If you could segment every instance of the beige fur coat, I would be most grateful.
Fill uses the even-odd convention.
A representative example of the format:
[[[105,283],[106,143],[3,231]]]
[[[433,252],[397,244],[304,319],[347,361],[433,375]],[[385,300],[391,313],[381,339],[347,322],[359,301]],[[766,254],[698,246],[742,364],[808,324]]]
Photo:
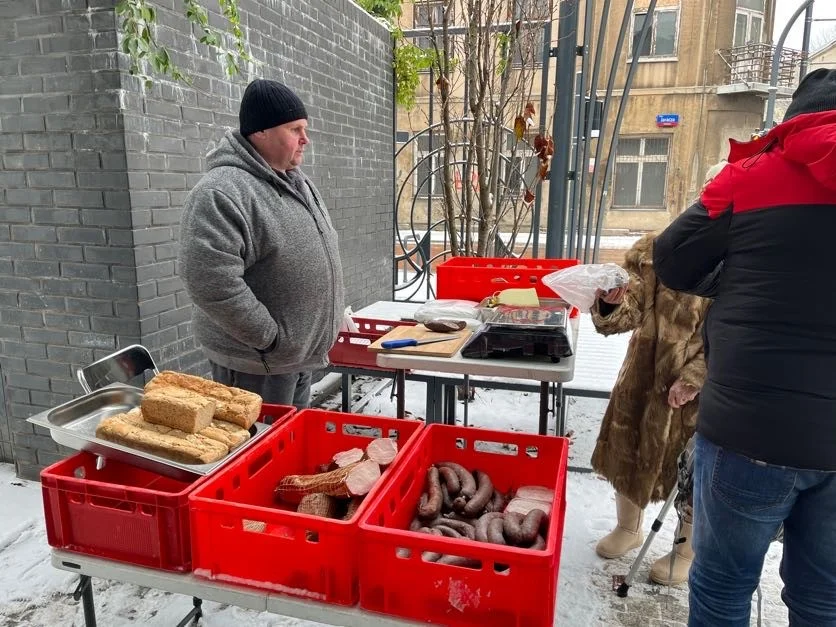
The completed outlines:
[[[622,304],[612,307],[597,301],[592,310],[592,320],[597,330],[604,335],[633,332],[624,361],[603,420],[592,460],[593,469],[610,481],[616,490],[644,509],[649,502],[665,500],[676,482],[677,458],[695,429],[699,397],[676,410],[668,405],[668,389],[678,378],[700,389],[706,375],[701,328],[710,300],[671,291],[657,280],[652,265],[652,247],[655,234],[649,234],[638,241],[626,255],[624,267],[630,275],[628,290]]]

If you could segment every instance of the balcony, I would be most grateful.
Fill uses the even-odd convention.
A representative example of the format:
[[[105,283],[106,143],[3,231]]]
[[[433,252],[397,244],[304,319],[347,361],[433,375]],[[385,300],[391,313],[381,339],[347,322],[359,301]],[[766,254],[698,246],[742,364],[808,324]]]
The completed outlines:
[[[724,85],[718,86],[717,93],[721,95],[750,94],[768,96],[768,92],[772,62],[776,47],[768,44],[748,44],[729,49],[719,50],[719,54],[727,66],[727,73]],[[791,96],[799,79],[799,69],[803,56],[801,51],[783,48],[779,60],[777,85],[779,98],[787,98]]]

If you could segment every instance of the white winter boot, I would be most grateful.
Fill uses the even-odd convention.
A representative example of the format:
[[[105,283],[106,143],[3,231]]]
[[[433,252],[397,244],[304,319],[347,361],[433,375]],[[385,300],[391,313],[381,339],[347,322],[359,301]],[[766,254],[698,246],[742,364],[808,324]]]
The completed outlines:
[[[681,540],[672,551],[660,558],[651,566],[650,579],[654,582],[661,585],[678,585],[687,581],[690,567],[692,563],[694,555],[692,547],[692,539],[693,525],[689,523],[682,523],[679,535]],[[673,566],[671,569],[671,556],[672,552],[674,556]]]
[[[621,557],[631,550],[640,546],[643,541],[642,527],[643,519],[643,510],[620,494],[616,493],[617,527],[610,533],[599,541],[596,547],[596,552],[599,556],[609,559]]]

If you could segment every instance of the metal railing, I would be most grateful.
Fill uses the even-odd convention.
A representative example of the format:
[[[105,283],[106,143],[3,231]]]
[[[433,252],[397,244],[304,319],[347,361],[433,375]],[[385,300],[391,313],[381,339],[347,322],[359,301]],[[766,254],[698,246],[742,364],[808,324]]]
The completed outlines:
[[[718,51],[729,69],[726,81],[728,85],[743,83],[748,84],[769,84],[771,65],[776,46],[765,44],[748,44]],[[798,73],[804,56],[801,51],[784,48],[780,51],[778,70],[778,87],[794,87],[798,82]]]

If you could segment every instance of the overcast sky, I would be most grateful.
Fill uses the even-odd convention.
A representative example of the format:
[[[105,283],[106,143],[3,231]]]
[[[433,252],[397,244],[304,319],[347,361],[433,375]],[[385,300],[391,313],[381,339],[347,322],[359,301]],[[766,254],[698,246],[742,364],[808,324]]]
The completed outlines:
[[[836,0],[814,0],[813,7],[813,19],[831,18],[835,21],[813,21],[811,35],[811,48],[814,49],[830,40],[836,39]],[[778,38],[797,8],[803,4],[803,0],[776,0],[776,12],[773,37],[773,41],[777,43]],[[791,48],[802,49],[804,15],[803,11],[790,32],[784,46]]]

